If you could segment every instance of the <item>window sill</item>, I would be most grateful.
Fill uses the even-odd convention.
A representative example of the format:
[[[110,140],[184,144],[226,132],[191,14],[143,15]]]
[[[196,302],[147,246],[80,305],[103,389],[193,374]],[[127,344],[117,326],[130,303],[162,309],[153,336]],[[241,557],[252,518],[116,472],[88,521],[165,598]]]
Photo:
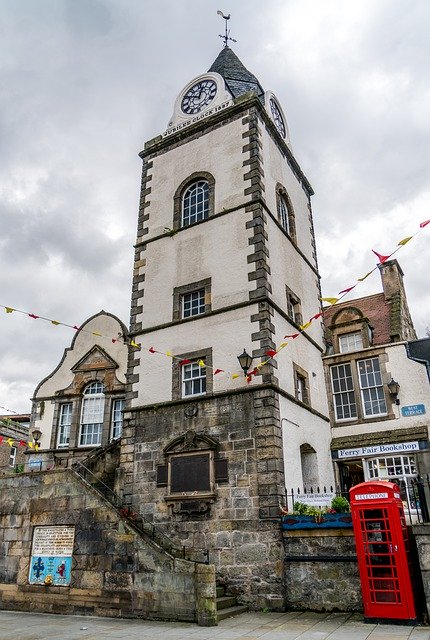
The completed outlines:
[[[167,495],[164,499],[167,503],[171,502],[175,502],[193,500],[209,500],[213,501],[216,497],[216,492],[185,492],[183,493],[171,494]]]

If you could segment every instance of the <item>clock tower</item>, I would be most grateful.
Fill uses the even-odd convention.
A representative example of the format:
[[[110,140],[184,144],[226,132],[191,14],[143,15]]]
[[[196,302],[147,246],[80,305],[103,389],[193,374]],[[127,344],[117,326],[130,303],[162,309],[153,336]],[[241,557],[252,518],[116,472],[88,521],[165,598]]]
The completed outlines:
[[[279,504],[285,504],[285,491],[333,484],[329,447],[330,433],[321,355],[323,346],[319,296],[320,291],[310,199],[313,191],[292,152],[286,117],[274,93],[263,89],[258,79],[248,71],[230,48],[225,46],[207,72],[190,81],[178,95],[166,131],[145,143],[135,259],[131,314],[131,340],[141,348],[130,351],[128,370],[128,402],[122,441],[121,468],[124,501],[182,546],[209,550],[209,560],[216,565],[217,577],[251,607],[283,609],[283,566],[282,539],[278,520]],[[237,357],[244,351],[253,359],[240,365]]]

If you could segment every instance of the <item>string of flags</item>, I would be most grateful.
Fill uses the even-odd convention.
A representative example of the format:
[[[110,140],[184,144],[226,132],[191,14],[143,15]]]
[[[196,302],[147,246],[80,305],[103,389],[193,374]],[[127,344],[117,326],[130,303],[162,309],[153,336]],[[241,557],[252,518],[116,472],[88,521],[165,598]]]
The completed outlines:
[[[146,349],[131,339],[127,340],[121,335],[115,338],[93,331],[86,330],[76,325],[65,323],[4,305],[0,305],[7,314],[21,313],[35,320],[39,319],[50,323],[55,326],[61,325],[96,336],[110,339],[112,343],[119,342],[129,345],[138,350],[147,351],[151,354],[158,354],[166,356],[178,361],[180,366],[193,363],[193,361],[173,355],[171,351],[159,351],[152,346]],[[415,233],[400,240],[395,249],[388,255],[381,254],[372,248],[372,251],[378,259],[378,263],[367,273],[363,276],[358,278],[354,284],[339,291],[338,297],[321,297],[320,300],[332,306],[337,304],[357,286],[371,275],[378,268],[378,264],[382,264],[388,260],[425,228],[430,223],[430,219],[420,223],[419,228]],[[267,359],[262,361],[246,374],[246,379],[249,383],[254,375],[258,375],[261,369],[279,354],[287,345],[289,340],[294,340],[311,326],[314,321],[322,317],[325,309],[320,309],[305,323],[300,325],[297,332],[284,336],[284,341],[275,349],[268,349],[266,353]],[[201,368],[212,369],[213,375],[226,374],[231,381],[240,378],[240,374],[207,364],[201,359],[197,361]]]

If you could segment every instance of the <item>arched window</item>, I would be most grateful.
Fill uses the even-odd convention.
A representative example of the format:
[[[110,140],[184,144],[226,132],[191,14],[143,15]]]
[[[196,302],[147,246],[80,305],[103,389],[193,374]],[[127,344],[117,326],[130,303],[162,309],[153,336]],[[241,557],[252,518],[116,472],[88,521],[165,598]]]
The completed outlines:
[[[174,195],[173,229],[176,230],[187,227],[199,222],[207,219],[214,215],[215,203],[215,179],[209,172],[203,171],[191,173],[178,187]]]
[[[100,381],[95,381],[85,387],[83,397],[81,417],[79,446],[91,446],[100,445],[102,441],[105,396],[104,393],[104,386]]]
[[[291,202],[285,189],[279,184],[276,191],[277,199],[277,208],[278,218],[281,225],[291,239],[296,240],[295,221],[294,211]]]
[[[207,218],[209,213],[209,185],[207,180],[197,180],[190,185],[183,195],[182,208],[182,215],[181,226],[183,227],[191,225]]]

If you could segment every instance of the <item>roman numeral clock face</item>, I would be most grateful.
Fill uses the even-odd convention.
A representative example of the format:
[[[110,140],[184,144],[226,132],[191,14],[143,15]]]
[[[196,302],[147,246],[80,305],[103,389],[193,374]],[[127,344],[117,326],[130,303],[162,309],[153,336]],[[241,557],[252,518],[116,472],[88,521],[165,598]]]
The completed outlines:
[[[200,81],[193,85],[184,95],[181,102],[181,110],[187,114],[192,115],[200,112],[212,102],[217,92],[217,86],[215,81],[209,79]]]
[[[270,98],[270,107],[272,115],[273,120],[278,131],[284,139],[286,136],[286,130],[283,118],[280,109],[277,104],[274,98]]]

